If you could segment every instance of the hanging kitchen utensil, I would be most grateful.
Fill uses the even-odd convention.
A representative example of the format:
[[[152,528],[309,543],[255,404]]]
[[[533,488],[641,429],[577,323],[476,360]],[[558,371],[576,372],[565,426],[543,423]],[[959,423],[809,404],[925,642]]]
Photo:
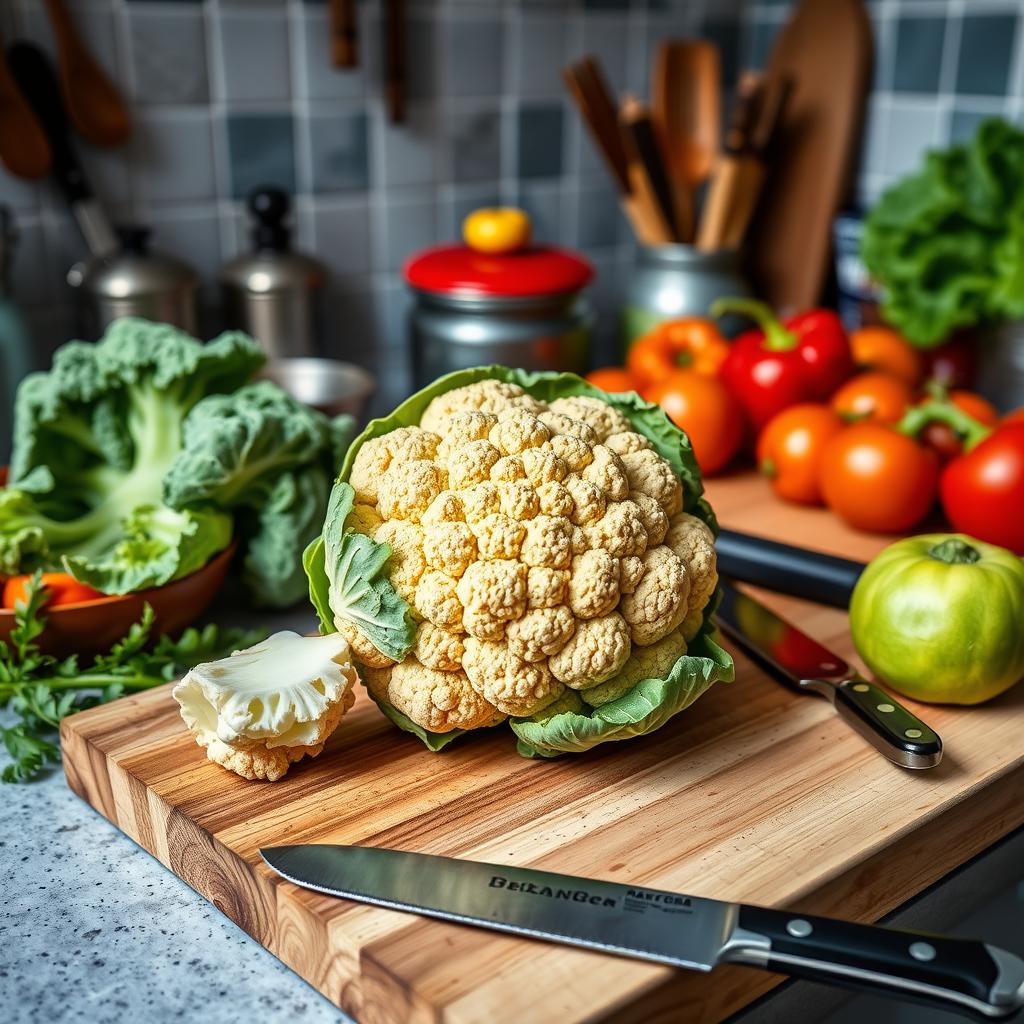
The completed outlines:
[[[865,99],[870,86],[873,43],[870,26],[863,0],[801,0],[778,36],[766,70],[766,88],[781,80],[789,80],[791,87],[768,155],[768,173],[750,231],[750,267],[759,295],[781,312],[811,308],[819,301],[830,263],[832,224],[845,198],[859,140]]]
[[[705,41],[678,40],[662,42],[657,51],[652,100],[653,114],[672,188],[675,213],[674,217],[680,241],[692,241],[694,229],[694,191],[710,174],[719,151],[721,115],[720,104],[721,80],[719,51],[713,44]]]
[[[389,118],[392,123],[399,123],[404,120],[406,99],[406,16],[404,0],[387,0],[385,15],[385,97]]]
[[[11,211],[5,206],[0,206],[0,395],[3,399],[4,414],[0,416],[0,452],[6,454],[10,449],[12,423],[11,418],[16,390],[20,382],[32,368],[32,346],[27,325],[10,287],[10,269],[17,240],[17,236]]]
[[[48,141],[53,157],[52,172],[68,202],[72,213],[91,253],[96,256],[103,256],[116,251],[119,247],[117,238],[91,187],[70,141],[67,115],[62,102],[58,82],[48,58],[36,45],[26,42],[16,42],[7,49],[7,60],[12,76],[33,110]]]
[[[81,137],[98,146],[117,146],[129,137],[131,130],[130,116],[120,94],[101,67],[85,47],[63,0],[46,0],[46,8],[56,40],[61,90],[70,123]]]
[[[626,151],[628,175],[635,206],[642,220],[641,240],[646,244],[668,244],[674,240],[672,193],[652,126],[650,114],[645,105],[633,97],[626,97],[620,111],[619,124]]]
[[[358,37],[356,0],[330,0],[329,11],[329,20],[331,44],[331,58],[333,66],[341,68],[355,68],[358,64]]]
[[[11,174],[24,179],[36,179],[44,177],[51,171],[52,157],[49,143],[33,111],[13,78],[2,50],[3,43],[0,37],[0,161]]]

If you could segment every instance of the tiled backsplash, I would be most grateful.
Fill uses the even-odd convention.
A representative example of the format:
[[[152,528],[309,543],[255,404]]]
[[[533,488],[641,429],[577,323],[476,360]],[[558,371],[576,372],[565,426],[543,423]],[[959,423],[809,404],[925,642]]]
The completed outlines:
[[[727,81],[734,81],[739,68],[762,64],[789,4],[767,0],[439,0],[409,3],[408,120],[397,127],[387,121],[381,96],[379,0],[360,4],[360,68],[343,71],[330,68],[325,5],[291,0],[71,0],[74,15],[89,46],[130,100],[136,124],[132,140],[120,151],[99,151],[80,143],[83,162],[115,219],[152,223],[157,247],[191,261],[206,278],[207,325],[214,326],[214,271],[248,243],[241,197],[255,184],[274,183],[294,191],[297,244],[320,255],[331,266],[328,354],[365,360],[368,350],[396,368],[402,365],[405,295],[396,271],[410,251],[456,235],[462,215],[479,205],[498,201],[522,205],[532,214],[537,236],[585,250],[600,271],[594,295],[608,333],[619,290],[634,253],[603,169],[562,89],[560,68],[585,51],[598,54],[614,87],[646,95],[652,48],[664,36],[703,34],[720,44]],[[890,181],[914,167],[923,149],[969,134],[982,117],[999,113],[1019,121],[1024,111],[1023,0],[876,0],[869,2],[878,54],[858,184],[859,199],[869,202]],[[21,238],[14,273],[16,294],[30,313],[41,356],[74,331],[64,273],[85,249],[60,197],[48,184],[30,185],[0,173],[0,200],[15,207]],[[53,48],[40,0],[5,0],[0,18],[5,40],[25,36]]]

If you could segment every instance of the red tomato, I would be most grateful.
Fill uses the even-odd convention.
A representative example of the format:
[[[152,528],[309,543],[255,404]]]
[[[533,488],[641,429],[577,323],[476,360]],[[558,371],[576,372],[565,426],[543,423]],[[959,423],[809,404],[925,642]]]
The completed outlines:
[[[90,601],[107,596],[76,580],[68,574],[59,572],[42,574],[42,581],[48,592],[43,605],[54,607]],[[20,575],[9,578],[4,585],[3,594],[3,607],[14,608],[16,603],[24,599],[26,594],[31,575]]]
[[[911,386],[904,380],[888,373],[874,371],[859,374],[845,383],[836,391],[831,400],[832,408],[847,421],[865,420],[880,423],[897,423],[914,400]]]
[[[977,371],[977,354],[974,342],[967,336],[961,335],[939,347],[923,351],[926,378],[933,379],[952,388],[969,388],[973,386]]]
[[[743,413],[736,400],[718,378],[692,370],[676,370],[648,391],[647,397],[661,406],[673,422],[689,436],[697,460],[703,473],[710,475],[724,468],[736,453],[743,439]]]
[[[757,444],[757,461],[760,472],[769,478],[776,494],[788,501],[806,504],[822,504],[822,497],[819,482],[819,466],[823,449],[828,441],[843,429],[843,423],[838,414],[828,405],[805,403],[788,408],[775,416],[760,434]]]
[[[1005,415],[1002,420],[1002,424],[1019,423],[1024,423],[1024,407],[1021,407]]]
[[[1024,423],[1015,422],[1000,427],[965,454],[953,460],[943,471],[940,488],[943,509],[955,529],[984,541],[1005,547],[1024,556]]]
[[[858,422],[833,437],[826,445],[822,454],[820,484],[826,504],[851,526],[873,532],[891,533],[904,531],[917,523],[928,513],[935,501],[938,475],[938,463],[935,455],[908,437],[880,424]]]
[[[628,371],[621,367],[604,367],[593,370],[585,375],[585,379],[592,384],[608,393],[617,393],[633,391],[637,390],[636,384]]]
[[[955,430],[947,424],[933,420],[922,430],[919,436],[921,442],[936,453],[942,465],[961,454],[963,449],[962,440]],[[948,400],[971,417],[986,426],[994,426],[999,420],[999,413],[993,405],[981,396],[967,390],[956,390],[949,393]],[[931,399],[926,395],[919,404],[927,403]]]

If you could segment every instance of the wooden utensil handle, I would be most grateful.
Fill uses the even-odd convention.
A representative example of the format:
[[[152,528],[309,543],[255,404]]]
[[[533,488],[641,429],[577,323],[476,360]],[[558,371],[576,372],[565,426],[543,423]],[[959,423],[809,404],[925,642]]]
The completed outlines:
[[[358,63],[358,38],[356,0],[331,0],[330,11],[331,56],[334,67],[351,68],[356,67]]]

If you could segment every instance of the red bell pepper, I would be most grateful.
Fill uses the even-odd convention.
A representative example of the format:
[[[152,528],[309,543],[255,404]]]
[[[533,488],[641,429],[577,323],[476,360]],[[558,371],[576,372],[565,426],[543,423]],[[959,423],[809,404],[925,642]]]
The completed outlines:
[[[735,340],[720,370],[720,375],[742,404],[753,427],[757,432],[780,411],[799,402],[824,402],[855,370],[848,339],[838,315],[829,310],[814,309],[780,322],[766,305],[755,300],[726,298],[717,300],[710,309],[715,318],[728,313],[744,314],[757,322],[759,329],[746,332]]]

